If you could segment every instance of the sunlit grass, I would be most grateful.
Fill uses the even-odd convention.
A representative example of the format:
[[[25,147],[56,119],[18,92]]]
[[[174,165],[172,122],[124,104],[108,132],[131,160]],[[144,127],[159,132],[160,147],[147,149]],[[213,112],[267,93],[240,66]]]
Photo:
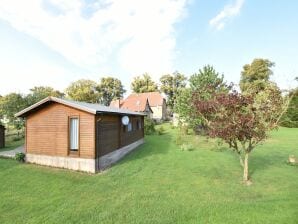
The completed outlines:
[[[121,223],[238,223],[275,223],[298,223],[298,167],[287,165],[286,160],[290,154],[298,155],[298,129],[290,129],[282,128],[277,132],[273,132],[270,139],[252,153],[250,163],[250,171],[253,183],[250,187],[241,184],[242,170],[236,155],[224,146],[218,146],[216,141],[190,135],[186,136],[183,140],[194,145],[194,149],[190,151],[182,151],[175,143],[177,130],[165,125],[167,132],[163,135],[154,135],[146,137],[146,143],[137,150],[130,154],[118,164],[101,174],[91,175],[82,173],[27,164],[21,164],[12,160],[0,159],[0,223]]]

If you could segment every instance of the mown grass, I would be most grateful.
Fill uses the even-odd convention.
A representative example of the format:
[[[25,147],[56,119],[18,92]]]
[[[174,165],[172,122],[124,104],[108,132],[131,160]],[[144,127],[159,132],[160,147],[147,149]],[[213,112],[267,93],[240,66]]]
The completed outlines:
[[[175,143],[175,137],[177,130],[171,129],[166,124],[166,133],[162,135],[154,135],[146,137],[146,144],[130,154],[118,164],[101,174],[93,175],[20,163],[12,160],[0,159],[0,223],[123,223],[238,223],[275,223],[298,223],[298,167],[287,165],[286,161],[290,153],[298,156],[298,129],[290,129],[282,128],[277,132],[273,132],[271,138],[264,144],[258,147],[251,155],[250,168],[253,184],[249,186],[245,186],[241,183],[242,173],[237,156],[222,146],[219,150],[214,141],[207,141],[202,137],[187,136],[187,142],[191,142],[196,147],[191,151],[182,151]]]

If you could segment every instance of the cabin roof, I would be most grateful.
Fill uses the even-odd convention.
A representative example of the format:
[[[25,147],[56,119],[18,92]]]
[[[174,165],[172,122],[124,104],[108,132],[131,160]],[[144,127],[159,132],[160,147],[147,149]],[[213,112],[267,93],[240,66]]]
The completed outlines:
[[[94,114],[107,113],[114,113],[119,114],[134,115],[145,116],[145,113],[135,112],[126,109],[122,109],[114,107],[110,107],[99,104],[95,104],[83,102],[81,102],[65,99],[58,98],[50,96],[30,106],[15,114],[16,117],[25,117],[30,113],[34,111],[43,105],[53,102],[59,103],[64,105],[84,111]]]

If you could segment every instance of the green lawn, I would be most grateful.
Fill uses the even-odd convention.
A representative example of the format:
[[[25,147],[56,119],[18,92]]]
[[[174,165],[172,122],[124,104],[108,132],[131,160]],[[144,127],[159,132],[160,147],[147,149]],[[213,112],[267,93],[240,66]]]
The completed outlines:
[[[102,174],[93,175],[20,163],[6,159],[0,159],[0,223],[112,223],[167,223],[171,224],[182,223],[259,223],[263,224],[292,223],[298,224],[298,167],[286,165],[286,161],[290,153],[298,156],[298,129],[290,129],[282,128],[277,132],[273,132],[271,138],[264,144],[258,147],[251,155],[250,170],[252,177],[253,185],[245,186],[241,183],[242,173],[237,156],[228,150],[218,147],[211,141],[207,142],[204,138],[188,136],[188,142],[192,142],[197,147],[192,151],[181,151],[174,143],[176,130],[167,128],[167,132],[160,136],[156,135],[147,137],[145,145],[129,155],[119,163]]]

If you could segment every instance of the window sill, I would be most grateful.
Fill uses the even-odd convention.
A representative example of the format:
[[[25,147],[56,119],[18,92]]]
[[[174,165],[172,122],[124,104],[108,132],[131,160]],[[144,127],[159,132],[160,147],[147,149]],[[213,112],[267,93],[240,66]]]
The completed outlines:
[[[79,155],[79,151],[69,151],[68,155],[71,157],[78,157]]]

